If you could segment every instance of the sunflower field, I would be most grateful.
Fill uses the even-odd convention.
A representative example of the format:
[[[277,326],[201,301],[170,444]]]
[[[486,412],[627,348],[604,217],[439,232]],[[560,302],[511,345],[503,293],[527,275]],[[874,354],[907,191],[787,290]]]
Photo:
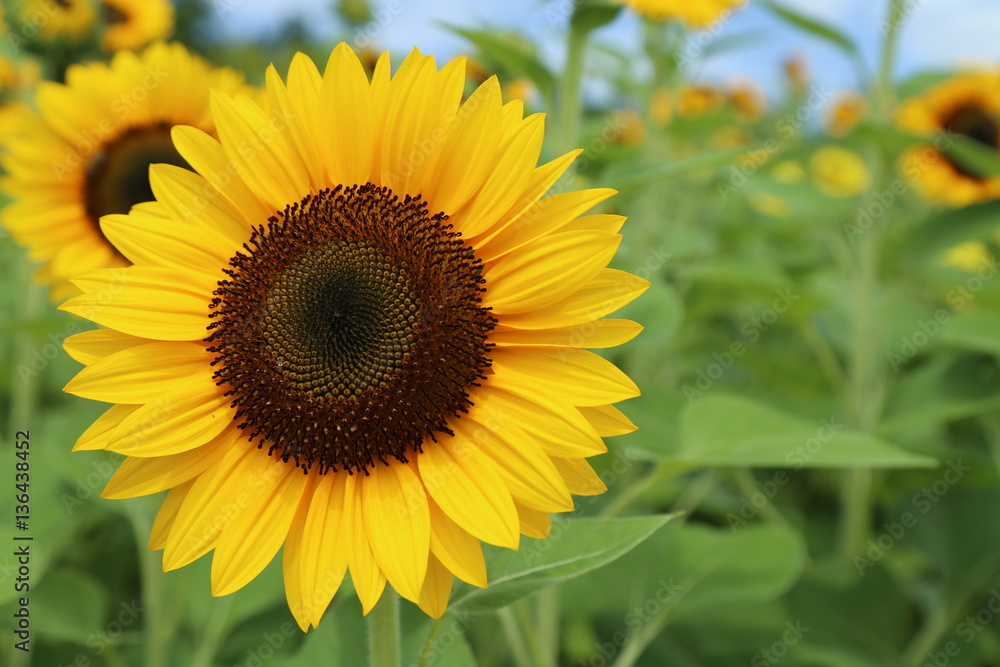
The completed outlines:
[[[944,3],[933,0],[882,0],[849,29],[799,0],[518,0],[507,7],[393,0],[268,3],[255,0],[6,0],[0,20],[0,376],[0,667],[733,667],[972,667],[1000,665],[1000,279],[1000,64],[974,52],[932,68],[912,66],[912,29]],[[958,14],[970,32],[991,26],[972,11]]]

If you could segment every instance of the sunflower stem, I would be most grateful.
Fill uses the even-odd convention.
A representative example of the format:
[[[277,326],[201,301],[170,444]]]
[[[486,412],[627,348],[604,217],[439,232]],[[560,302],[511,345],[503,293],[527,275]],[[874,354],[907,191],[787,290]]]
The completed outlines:
[[[509,644],[515,664],[519,667],[532,667],[531,656],[525,638],[521,633],[518,624],[518,619],[514,612],[512,607],[506,607],[496,612],[501,623],[508,640]]]
[[[141,570],[141,588],[145,620],[144,667],[166,667],[169,663],[169,642],[172,632],[170,616],[166,609],[166,591],[161,559],[161,555],[147,548],[145,542],[146,537],[151,533],[152,525],[148,515],[149,504],[136,500],[124,504],[136,539]]]
[[[367,617],[369,649],[369,667],[399,667],[401,663],[401,633],[399,603],[398,595],[392,590],[387,588],[382,597],[372,610]]]
[[[214,600],[212,610],[198,649],[191,663],[192,667],[212,667],[217,650],[225,632],[233,603],[234,597],[231,595],[224,598]]]
[[[563,154],[573,149],[577,144],[581,114],[581,106],[580,91],[584,68],[584,60],[589,34],[587,29],[576,27],[570,27],[568,38],[566,62],[561,78],[558,102],[558,119],[559,137],[558,154]]]
[[[890,0],[885,31],[885,37],[882,47],[878,77],[876,84],[876,98],[878,102],[878,109],[881,117],[887,121],[890,117],[895,97],[892,82],[892,71],[895,59],[897,39],[900,26],[905,18],[903,12],[904,7],[902,0]]]

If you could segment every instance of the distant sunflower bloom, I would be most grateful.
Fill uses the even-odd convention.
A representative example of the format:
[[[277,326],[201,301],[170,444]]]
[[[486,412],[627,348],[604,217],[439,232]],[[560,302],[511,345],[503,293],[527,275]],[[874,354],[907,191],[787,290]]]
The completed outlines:
[[[295,55],[285,84],[272,66],[267,73],[268,110],[247,98],[213,94],[212,109],[220,140],[194,128],[174,128],[174,143],[196,172],[160,164],[150,170],[157,202],[103,219],[103,229],[134,267],[88,272],[75,281],[85,292],[62,307],[109,328],[68,338],[66,350],[86,366],[65,389],[79,396],[116,404],[79,439],[76,450],[106,449],[128,456],[102,494],[119,499],[169,490],[153,528],[149,547],[162,550],[165,570],[180,568],[213,549],[212,593],[226,596],[251,581],[283,546],[285,589],[290,609],[304,631],[317,625],[348,570],[366,614],[388,585],[436,618],[445,611],[454,575],[480,588],[488,583],[480,541],[517,549],[521,534],[542,539],[550,530],[549,513],[572,510],[572,495],[594,495],[605,489],[585,458],[607,451],[601,439],[635,428],[612,404],[639,394],[629,377],[585,347],[610,347],[630,340],[641,328],[628,320],[599,319],[641,294],[648,282],[606,266],[617,249],[622,216],[584,213],[614,192],[603,188],[544,196],[580,151],[536,167],[543,139],[543,115],[524,116],[520,100],[503,104],[497,77],[491,77],[462,104],[466,62],[459,58],[439,70],[433,58],[414,51],[391,77],[389,55],[383,53],[369,82],[356,55],[343,43],[334,50],[322,76],[307,56]]]
[[[125,266],[127,262],[104,236],[98,223],[101,215],[127,212],[134,205],[154,199],[148,178],[148,166],[154,162],[186,165],[170,141],[170,126],[181,123],[215,131],[208,105],[209,87],[232,91],[242,88],[243,76],[230,69],[215,69],[177,44],[156,44],[140,55],[128,52],[117,53],[109,65],[97,63],[69,67],[65,84],[41,82],[35,99],[39,112],[24,119],[19,134],[7,139],[2,164],[8,175],[0,181],[0,188],[16,200],[0,212],[0,219],[19,243],[27,247],[32,260],[44,263],[38,275],[39,281],[53,285],[52,298],[59,301],[80,292],[67,281],[75,273],[103,267]]]
[[[137,50],[152,42],[168,37],[174,28],[173,7],[169,0],[101,0],[106,26],[101,39],[101,47],[107,51]]]
[[[959,269],[968,272],[978,271],[992,262],[992,255],[986,245],[980,241],[967,241],[947,249],[941,261],[942,265]]]
[[[897,110],[897,123],[905,130],[922,135],[931,135],[945,130],[965,137],[995,151],[1000,151],[1000,72],[974,72],[962,74],[933,87],[921,95],[905,101]],[[963,206],[1000,197],[1000,178],[981,173],[947,150],[947,143],[940,140],[934,145],[920,145],[909,150],[900,158],[900,169],[926,198],[956,206]]]
[[[94,6],[90,0],[22,0],[18,5],[17,17],[24,29],[19,36],[26,36],[30,39],[36,29],[39,36],[47,41],[62,38],[79,39],[89,34],[95,25],[96,17]]]
[[[862,158],[856,153],[840,146],[828,145],[820,148],[810,157],[808,165],[809,172],[813,182],[820,191],[830,197],[847,198],[859,195],[870,186],[871,178],[870,171]]]
[[[852,91],[842,94],[834,101],[826,119],[826,130],[831,136],[838,137],[846,136],[855,128],[868,112],[869,106],[866,98],[859,93]]]
[[[706,28],[721,18],[726,11],[738,8],[745,4],[748,0],[620,0],[642,15],[650,19],[659,21],[666,20],[675,20],[679,21],[689,28],[696,29]]]

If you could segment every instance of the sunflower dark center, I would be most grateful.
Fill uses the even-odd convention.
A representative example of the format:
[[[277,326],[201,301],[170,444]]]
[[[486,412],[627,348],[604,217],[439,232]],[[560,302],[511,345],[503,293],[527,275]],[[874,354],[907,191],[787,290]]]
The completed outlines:
[[[981,109],[971,106],[963,106],[952,112],[944,121],[943,125],[951,131],[994,150],[1000,149],[1000,126],[991,116]],[[961,161],[948,152],[945,157],[955,170],[962,175],[977,180],[982,180],[985,175]]]
[[[238,426],[272,454],[308,470],[316,466],[321,473],[339,470],[366,471],[377,462],[402,461],[439,433],[452,434],[446,423],[470,407],[469,392],[489,366],[487,337],[496,322],[481,304],[481,264],[441,214],[431,216],[420,198],[399,199],[387,189],[368,185],[322,191],[290,206],[256,230],[242,252],[234,256],[212,304],[209,350],[216,354],[216,380],[232,398]]]
[[[118,25],[127,23],[129,18],[127,14],[117,7],[106,3],[102,3],[105,22],[110,25]]]
[[[154,196],[149,183],[149,165],[156,163],[165,163],[185,167],[190,167],[174,147],[170,135],[170,125],[162,122],[152,125],[133,128],[102,147],[95,153],[87,167],[84,198],[88,217],[96,227],[102,215],[126,213],[136,204],[153,200]]]

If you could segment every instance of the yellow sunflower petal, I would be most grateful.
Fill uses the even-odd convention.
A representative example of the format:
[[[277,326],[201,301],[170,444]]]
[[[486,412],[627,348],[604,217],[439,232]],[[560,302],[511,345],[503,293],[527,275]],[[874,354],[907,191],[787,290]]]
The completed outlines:
[[[601,479],[585,459],[552,457],[552,461],[560,472],[568,487],[574,495],[587,496],[599,495],[608,489]]]
[[[110,499],[128,498],[152,494],[178,486],[196,477],[218,461],[225,452],[227,446],[231,446],[232,438],[220,438],[216,441],[192,450],[156,458],[126,458],[109,480],[101,496]]]
[[[451,591],[453,579],[452,573],[434,556],[430,554],[427,566],[427,572],[418,601],[420,609],[433,618],[440,618],[444,613],[447,607]]]
[[[602,437],[609,437],[626,434],[635,431],[637,427],[618,409],[610,405],[602,406],[580,407],[580,411]]]
[[[632,320],[616,319],[603,319],[555,329],[519,329],[502,325],[498,326],[491,335],[491,341],[499,346],[528,346],[537,345],[561,347],[607,348],[622,344],[636,337],[644,328]]]
[[[112,435],[115,430],[121,423],[127,417],[142,406],[138,405],[113,405],[89,427],[79,437],[72,451],[89,451],[106,449]]]
[[[467,532],[486,542],[510,548],[517,548],[518,539],[516,510],[509,491],[490,461],[478,447],[459,436],[442,438],[439,442],[427,447],[417,459],[421,477],[428,492],[442,510]]]
[[[548,513],[540,511],[518,504],[517,508],[521,533],[529,537],[537,539],[544,539],[548,537],[551,527],[551,520]]]
[[[167,494],[154,520],[148,544],[150,550],[162,550],[165,546],[172,526],[187,494],[195,482],[192,479],[170,490]]]
[[[296,509],[310,478],[295,467],[257,453],[259,457],[267,462],[261,469],[261,475],[270,478],[266,484],[260,486],[222,531],[215,548],[212,564],[212,595],[223,596],[239,590],[260,573],[278,552],[290,528]],[[271,475],[267,473],[272,469],[278,471]]]
[[[401,596],[415,602],[419,600],[427,565],[430,535],[430,520],[426,494],[419,477],[409,465],[395,462],[387,466],[379,468],[363,480],[361,486],[361,502],[365,524],[365,531],[374,556],[387,579]]]
[[[506,348],[495,350],[493,363],[497,376],[503,375],[503,381],[520,393],[528,395],[547,394],[558,395],[577,406],[593,406],[613,403],[638,396],[640,392],[635,383],[611,363],[589,351],[573,348],[562,348],[558,349],[519,347],[515,349]]]
[[[352,581],[362,606],[363,614],[367,615],[378,601],[386,585],[386,578],[377,563],[369,543],[365,528],[359,479],[357,475],[349,475],[346,480],[344,512],[342,518],[341,534],[347,536],[350,546],[350,551],[348,559]]]
[[[297,570],[301,608],[293,611],[300,620],[317,627],[324,612],[340,586],[347,569],[349,552],[347,540],[340,538],[343,534],[347,473],[341,473],[323,475],[315,486],[302,527],[302,536],[292,550],[286,545],[286,572],[292,569]]]
[[[371,147],[375,130],[372,90],[359,59],[346,44],[341,43],[333,51],[327,64],[319,96],[320,108],[324,110],[324,127],[321,131],[320,148],[330,182],[347,185],[362,184],[371,180],[373,165],[373,154]]]
[[[201,340],[206,337],[206,316],[214,287],[219,277],[206,277],[193,273],[179,274],[178,269],[154,267],[131,267],[124,274],[103,270],[75,277],[74,282],[87,292],[66,302],[60,309],[131,335],[158,340],[188,341]]]
[[[477,539],[456,524],[433,500],[429,499],[431,522],[431,552],[453,573],[467,583],[484,589],[487,584],[487,574],[485,561],[480,544]]]
[[[621,237],[600,232],[569,232],[554,234],[539,240],[530,246],[505,256],[488,265],[484,272],[488,288],[483,300],[484,305],[497,314],[520,313],[539,309],[552,304],[574,292],[579,285],[591,280],[603,269],[615,254]]]
[[[128,348],[103,358],[80,371],[64,388],[68,393],[98,401],[135,404],[156,402],[164,394],[182,393],[194,391],[204,396],[211,391],[210,385],[214,385],[211,366],[212,356],[202,347],[193,343],[156,342]]]
[[[171,392],[165,393],[156,400],[143,406],[124,419],[112,435],[106,449],[132,457],[160,457],[179,454],[202,447],[220,435],[226,427],[233,423],[234,412],[230,405],[231,399],[205,386],[202,392],[191,390],[183,393]]]
[[[99,329],[75,334],[63,340],[63,346],[69,356],[80,363],[87,365],[109,355],[134,346],[151,342],[147,339],[139,338],[111,329]]]

